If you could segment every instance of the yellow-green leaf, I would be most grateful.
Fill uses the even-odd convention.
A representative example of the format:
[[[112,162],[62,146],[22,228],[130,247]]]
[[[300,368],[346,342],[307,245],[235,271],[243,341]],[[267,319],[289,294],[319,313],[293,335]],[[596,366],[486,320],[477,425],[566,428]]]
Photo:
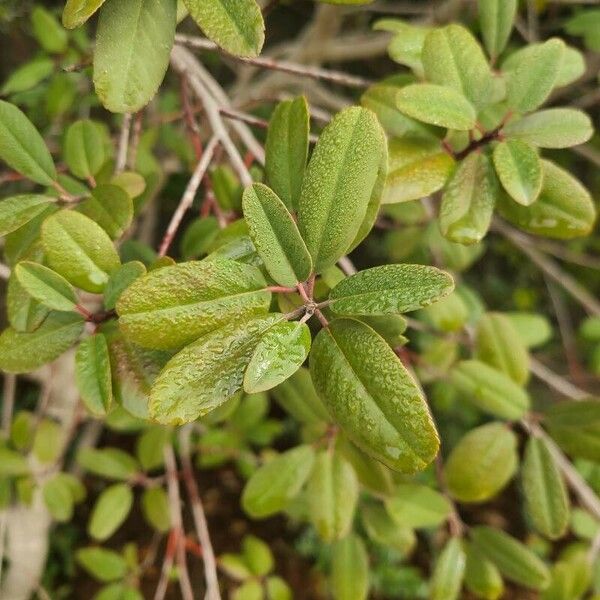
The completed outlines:
[[[543,176],[541,162],[536,150],[526,142],[519,140],[507,140],[497,145],[493,154],[494,165],[499,179],[506,192],[518,203],[525,206],[529,206],[537,200],[542,188]]]
[[[64,26],[69,29],[73,29],[85,23],[98,9],[104,2],[106,0],[67,0],[62,16],[62,21]]]
[[[133,493],[129,485],[124,483],[115,484],[107,488],[101,493],[92,510],[92,514],[88,523],[88,532],[91,537],[100,541],[104,541],[113,535],[126,519],[131,509],[133,502]]]
[[[32,297],[48,308],[59,311],[72,311],[76,309],[77,299],[73,288],[61,275],[42,265],[37,263],[26,261],[22,261],[15,266],[15,274],[19,282],[25,291]]]
[[[518,0],[478,0],[479,18],[482,36],[487,50],[493,61],[502,53],[509,39],[517,12],[518,4]]]
[[[112,382],[109,353],[106,338],[102,333],[96,333],[80,343],[76,355],[76,381],[83,403],[92,414],[97,416],[106,415],[112,405]]]
[[[448,542],[440,554],[435,565],[432,575],[430,592],[429,596],[430,600],[455,600],[459,597],[465,570],[466,559],[460,538],[453,537]]]

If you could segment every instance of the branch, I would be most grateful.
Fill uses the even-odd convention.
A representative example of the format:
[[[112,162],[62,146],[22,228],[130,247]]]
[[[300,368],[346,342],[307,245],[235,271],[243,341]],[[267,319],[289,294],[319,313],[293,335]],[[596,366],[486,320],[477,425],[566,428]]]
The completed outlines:
[[[194,522],[202,550],[204,565],[205,579],[207,588],[205,600],[221,600],[217,571],[216,561],[208,528],[205,514],[195,478],[190,457],[190,442],[191,426],[186,426],[181,429],[179,434],[180,452],[183,470],[183,477],[190,500]]]
[[[217,135],[214,135],[209,142],[205,149],[201,159],[198,163],[182,197],[180,202],[169,224],[160,246],[159,255],[165,256],[172,242],[186,212],[192,204],[199,186],[209,166],[218,143]]]
[[[124,113],[118,148],[117,157],[115,168],[115,172],[118,173],[122,172],[125,168],[127,161],[128,150],[130,133],[132,117],[131,113]]]
[[[233,60],[267,69],[274,70],[318,80],[325,80],[331,83],[335,83],[343,86],[363,89],[369,87],[374,81],[351,75],[343,72],[304,65],[285,61],[281,61],[268,58],[241,58],[228,54],[211,41],[203,38],[180,34],[176,34],[175,39],[176,44],[180,44],[197,49],[216,51]]]
[[[537,359],[530,357],[530,370],[536,377],[547,384],[551,388],[563,395],[573,400],[578,401],[589,398],[591,394],[570,383],[569,381],[552,371]]]

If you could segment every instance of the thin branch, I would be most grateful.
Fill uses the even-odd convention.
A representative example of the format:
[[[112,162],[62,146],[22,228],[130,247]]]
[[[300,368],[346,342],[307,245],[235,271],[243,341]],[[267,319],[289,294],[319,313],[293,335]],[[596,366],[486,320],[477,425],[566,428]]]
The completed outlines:
[[[132,117],[131,113],[125,113],[123,116],[123,120],[120,134],[115,171],[117,173],[121,172],[125,169],[127,162],[128,151]]]
[[[192,204],[199,186],[209,166],[218,143],[217,137],[213,136],[206,147],[201,159],[198,163],[175,212],[172,217],[162,241],[159,250],[159,255],[164,256],[166,255],[185,214]]]
[[[16,375],[7,373],[4,373],[2,417],[2,432],[5,437],[9,437],[15,400],[16,386]]]
[[[322,80],[348,87],[364,89],[368,87],[374,82],[365,78],[352,75],[339,71],[320,68],[285,61],[281,61],[263,57],[259,58],[240,58],[226,53],[213,42],[204,38],[197,37],[180,34],[176,34],[175,39],[176,43],[197,49],[213,51],[216,51],[224,55],[233,60],[259,67],[318,80]]]
[[[338,265],[345,275],[350,276],[356,274],[357,270],[355,266],[352,262],[347,256],[344,256],[338,260]]]
[[[533,375],[545,383],[551,388],[570,399],[578,401],[589,398],[591,394],[574,385],[564,378],[555,373],[535,358],[530,357],[530,369]]]
[[[190,499],[194,523],[202,550],[206,585],[206,591],[205,600],[221,600],[217,571],[216,561],[204,510],[194,474],[190,456],[190,438],[192,427],[188,426],[182,428],[179,434],[180,450],[184,482]]]
[[[499,219],[494,219],[493,228],[500,233],[511,242],[516,247],[530,258],[548,277],[554,281],[566,291],[585,308],[588,313],[595,316],[600,316],[600,302],[586,289],[574,279],[571,275],[564,271],[552,260],[536,249],[531,243],[528,238]]]

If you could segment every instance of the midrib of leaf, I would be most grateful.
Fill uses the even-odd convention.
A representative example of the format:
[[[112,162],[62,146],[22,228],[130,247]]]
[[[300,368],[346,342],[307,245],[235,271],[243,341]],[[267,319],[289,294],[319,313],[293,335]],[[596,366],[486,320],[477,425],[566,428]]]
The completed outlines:
[[[80,252],[80,257],[84,259],[84,262],[86,262],[93,267],[94,270],[98,271],[107,276],[108,274],[96,264],[89,254],[88,255],[84,248],[72,237],[70,233],[67,229],[63,224],[59,222],[60,227],[64,234],[68,239]]]
[[[117,232],[122,231],[122,225],[115,220],[112,215],[96,197],[92,196],[93,199],[99,210],[107,219],[113,226]]]
[[[24,354],[32,345],[34,350],[38,348],[48,337],[53,336],[62,331],[69,328],[73,328],[77,325],[81,325],[81,322],[77,321],[73,321],[69,323],[61,325],[48,331],[41,335],[34,332],[27,334],[20,334],[30,336],[32,337],[20,344],[18,349],[20,354]]]
[[[240,26],[238,22],[239,17],[234,10],[230,10],[228,3],[224,0],[218,0],[224,11],[228,16],[230,21],[233,25],[236,30],[244,40],[249,47],[253,47],[253,42],[252,38],[247,36],[245,29]],[[200,2],[204,2],[206,0],[199,0]]]
[[[501,338],[501,334],[497,327],[496,319],[491,318],[490,320],[492,333],[492,344],[500,361],[501,365],[501,369],[512,378],[512,370],[509,358],[504,351],[502,344],[497,341]]]
[[[125,64],[126,68],[124,69],[125,77],[123,81],[122,92],[124,93],[125,89],[128,84],[129,75],[130,71],[132,58],[134,53],[134,46],[136,46],[136,42],[140,26],[141,18],[143,10],[142,6],[145,0],[138,0],[138,9],[133,30],[131,32],[131,44],[129,44],[129,51],[126,58]],[[129,2],[133,0],[125,0]]]
[[[126,312],[121,315],[124,317],[135,315],[139,315],[154,314],[158,313],[163,314],[195,306],[199,306],[207,305],[214,302],[227,301],[232,299],[239,298],[249,295],[263,293],[270,293],[264,287],[256,290],[252,290],[234,294],[224,296],[220,296],[206,300],[189,302],[172,306],[144,310],[136,312]]]
[[[448,49],[454,71],[457,75],[458,80],[460,83],[461,88],[461,92],[467,99],[468,97],[465,79],[462,77],[462,73],[458,66],[456,57],[455,56],[447,34],[444,32],[443,36],[444,42]]]
[[[383,417],[393,430],[397,432],[404,441],[407,450],[423,469],[426,464],[415,452],[409,445],[410,440],[406,439],[404,430],[402,433],[396,428],[383,411],[377,404],[367,386],[361,379],[357,372],[354,369],[350,361],[343,351],[341,347],[337,342],[334,335],[328,330],[327,332],[331,337],[339,352],[353,375],[355,380],[359,383],[361,387],[372,404]]]

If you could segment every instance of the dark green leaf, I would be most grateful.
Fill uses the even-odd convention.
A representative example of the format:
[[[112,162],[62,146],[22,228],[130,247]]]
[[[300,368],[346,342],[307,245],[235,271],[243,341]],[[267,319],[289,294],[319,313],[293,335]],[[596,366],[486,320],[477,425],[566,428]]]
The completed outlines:
[[[112,392],[112,384],[110,362],[106,337],[101,333],[97,333],[81,342],[77,351],[75,360],[76,364],[76,381],[83,403],[92,414],[97,416],[106,415],[111,406],[113,397]]]

